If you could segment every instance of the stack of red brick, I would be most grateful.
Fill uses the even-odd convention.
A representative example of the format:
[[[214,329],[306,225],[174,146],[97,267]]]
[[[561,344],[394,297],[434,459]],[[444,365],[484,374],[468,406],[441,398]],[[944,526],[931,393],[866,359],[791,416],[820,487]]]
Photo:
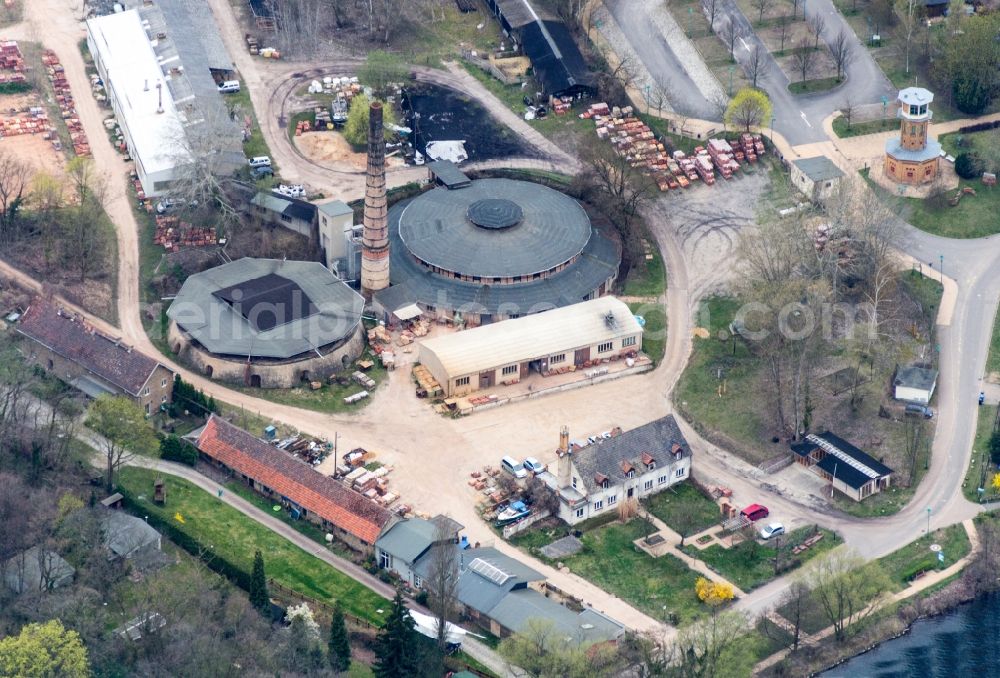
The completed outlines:
[[[163,246],[169,252],[176,251],[185,247],[198,247],[215,245],[217,241],[214,227],[196,227],[189,223],[172,216],[156,215],[156,228],[154,236],[154,244]]]
[[[91,152],[88,140],[77,114],[73,97],[64,69],[55,53],[48,49],[43,52],[42,60],[55,94],[56,102],[59,107],[61,116],[65,121],[69,131],[75,154],[79,156],[89,156]]]

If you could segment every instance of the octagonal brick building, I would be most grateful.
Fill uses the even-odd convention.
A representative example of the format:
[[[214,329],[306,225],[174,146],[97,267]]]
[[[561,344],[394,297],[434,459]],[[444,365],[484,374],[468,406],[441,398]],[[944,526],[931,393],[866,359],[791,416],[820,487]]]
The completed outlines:
[[[933,94],[927,89],[916,87],[910,87],[900,91],[897,99],[900,105],[897,114],[900,121],[900,136],[888,139],[885,148],[884,170],[887,178],[898,183],[916,185],[933,182],[938,177],[941,149],[940,143],[928,137],[928,128],[933,115],[929,105],[933,100]]]
[[[167,311],[169,319],[168,337],[171,349],[182,359],[207,376],[224,381],[259,387],[289,387],[303,381],[320,380],[338,371],[359,356],[364,347],[361,316],[364,305],[363,298],[318,262],[244,258],[189,276]]]
[[[593,299],[610,292],[622,257],[618,243],[600,232],[577,201],[556,190],[532,182],[492,178],[471,181],[452,168],[454,180],[392,207],[388,215],[391,246],[390,287],[375,294],[375,304],[387,319],[412,317],[417,309],[428,316],[459,317],[466,325],[478,325],[530,314]]]

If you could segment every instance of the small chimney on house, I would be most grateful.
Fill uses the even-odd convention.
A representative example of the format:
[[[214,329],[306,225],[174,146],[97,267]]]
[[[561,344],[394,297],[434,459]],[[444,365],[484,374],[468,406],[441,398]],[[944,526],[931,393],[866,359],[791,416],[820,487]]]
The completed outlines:
[[[558,460],[557,465],[557,483],[559,488],[571,487],[572,469],[572,454],[569,444],[569,434],[567,426],[563,426],[560,431],[560,438],[559,447],[557,451]]]

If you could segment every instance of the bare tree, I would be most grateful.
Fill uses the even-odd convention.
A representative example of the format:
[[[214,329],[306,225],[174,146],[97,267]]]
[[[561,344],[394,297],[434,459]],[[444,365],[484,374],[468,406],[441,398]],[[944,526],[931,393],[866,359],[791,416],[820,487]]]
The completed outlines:
[[[652,90],[647,100],[647,106],[656,109],[658,118],[662,116],[662,112],[665,107],[669,106],[669,99],[667,94],[663,87],[657,84]]]
[[[777,31],[780,45],[779,50],[783,52],[785,47],[785,43],[789,33],[790,25],[787,15],[784,15],[778,19]]]
[[[900,21],[900,25],[903,41],[905,71],[908,75],[910,71],[910,60],[912,40],[920,24],[921,18],[920,6],[918,5],[917,0],[895,0],[895,11]]]
[[[34,169],[28,164],[5,151],[0,151],[0,242],[10,242],[13,238],[14,227],[20,209],[25,201],[29,181]]]
[[[764,13],[770,9],[772,5],[772,0],[751,0],[751,6],[758,11],[758,24],[762,24]]]
[[[731,58],[735,60],[735,42],[739,35],[739,31],[731,17],[727,19],[720,27],[719,32],[719,36],[727,46]]]
[[[845,72],[853,57],[853,43],[843,28],[834,39],[830,46],[831,55],[834,61],[837,71],[837,78],[840,79]]]
[[[793,576],[789,587],[783,596],[779,605],[781,615],[791,624],[792,644],[793,651],[798,649],[804,617],[810,603],[810,589],[801,576]]]
[[[745,64],[745,70],[753,88],[757,88],[759,79],[767,74],[769,65],[768,55],[764,49],[758,44],[753,47]]]
[[[714,25],[718,9],[718,0],[702,0],[703,9],[709,22],[710,28],[714,28]]]
[[[793,5],[792,18],[793,22],[795,20],[797,13],[798,6],[802,0],[792,0]]]
[[[826,25],[825,17],[819,11],[815,11],[807,20],[810,29],[814,35],[814,48],[818,50],[818,45]]]
[[[84,282],[92,271],[103,264],[109,244],[102,222],[107,218],[104,208],[107,188],[106,177],[95,169],[93,160],[77,157],[69,162],[67,172],[74,202],[73,206],[64,213],[64,223],[73,246],[66,250],[67,258],[78,270],[80,282]]]
[[[460,575],[453,534],[449,533],[446,523],[447,519],[442,517],[436,528],[434,545],[432,546],[428,576],[424,582],[428,592],[429,606],[437,621],[437,635],[436,639],[439,649],[443,651],[447,643],[447,625],[456,610],[458,580]]]
[[[814,49],[809,43],[807,39],[803,37],[797,46],[792,58],[793,64],[800,75],[800,80],[805,81],[810,73],[814,63],[815,55]]]
[[[848,93],[840,110],[843,118],[846,122],[848,129],[850,129],[855,115],[856,107],[853,98],[850,93]]]

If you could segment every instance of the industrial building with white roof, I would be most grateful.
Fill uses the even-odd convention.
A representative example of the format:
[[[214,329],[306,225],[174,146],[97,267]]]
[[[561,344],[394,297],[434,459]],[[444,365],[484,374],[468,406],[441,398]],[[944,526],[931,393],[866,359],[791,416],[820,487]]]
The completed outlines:
[[[533,371],[542,374],[568,366],[581,367],[596,361],[637,355],[642,346],[642,327],[625,303],[613,297],[607,296],[527,316],[424,340],[420,345],[419,360],[431,373],[441,386],[446,396],[458,396],[496,385],[515,383],[528,376]]]
[[[244,164],[239,125],[231,119],[210,71],[228,72],[233,68],[218,37],[214,19],[200,3],[183,0],[165,0],[155,5],[126,2],[139,8],[91,18],[87,22],[87,44],[105,88],[146,197],[155,197],[167,193],[171,185],[194,160],[191,148],[210,143],[214,170],[230,173]]]

